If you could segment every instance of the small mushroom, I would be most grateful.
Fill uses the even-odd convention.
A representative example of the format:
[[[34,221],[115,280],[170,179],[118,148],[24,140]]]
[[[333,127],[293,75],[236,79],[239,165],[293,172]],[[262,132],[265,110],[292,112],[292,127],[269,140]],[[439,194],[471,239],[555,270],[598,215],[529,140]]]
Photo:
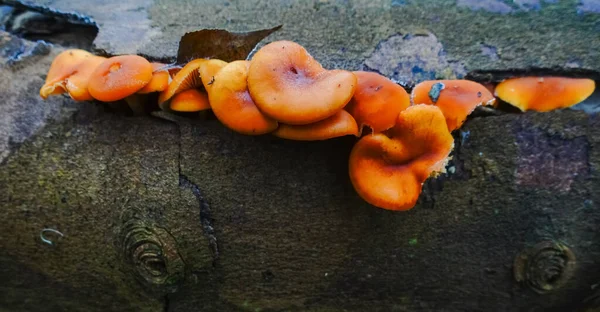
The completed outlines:
[[[387,130],[394,126],[399,113],[410,105],[410,97],[403,87],[395,83],[389,79],[377,73],[360,71],[353,72],[358,79],[358,83],[357,88],[350,102],[346,105],[345,110],[351,114],[359,125],[359,134],[364,126],[370,127],[373,133],[378,133]]]
[[[170,77],[168,70],[164,69],[165,64],[154,62],[151,63],[153,72],[152,73],[152,77],[149,83],[136,93],[141,94],[146,94],[156,92],[160,92],[164,90],[168,87],[169,83]]]
[[[168,101],[176,94],[187,90],[199,88],[203,86],[198,70],[203,63],[207,61],[206,59],[195,59],[188,63],[176,73],[166,89],[159,94],[158,103],[162,110],[168,109]]]
[[[349,102],[356,89],[357,79],[352,72],[341,70],[326,70],[299,44],[288,41],[278,41],[266,45],[256,52],[251,61],[248,76],[248,86],[250,94],[258,107],[263,113],[280,122],[291,125],[301,125],[308,124],[323,120],[335,114]]]
[[[198,71],[200,75],[202,82],[204,86],[207,90],[211,87],[214,82],[214,77],[222,68],[228,64],[227,62],[217,59],[210,59],[205,62],[199,67]]]
[[[352,149],[349,161],[349,173],[352,184],[359,195],[367,202],[377,207],[389,210],[407,210],[413,208],[417,201],[425,181],[429,177],[445,171],[445,166],[453,146],[453,138],[447,128],[444,116],[438,106],[426,105],[414,105],[401,112],[395,126],[383,134],[375,134],[362,137]]]
[[[77,49],[70,49],[59,54],[53,61],[47,76],[46,81],[40,90],[40,96],[44,99],[51,95],[56,95],[68,92],[71,98],[77,101],[87,101],[93,99],[88,90],[88,85],[90,76],[97,66],[105,60],[105,58],[94,55],[86,51]]]
[[[211,109],[211,107],[209,103],[208,96],[206,93],[196,89],[191,89],[184,91],[177,94],[170,100],[170,109],[174,111],[183,112],[196,112]]]
[[[349,135],[359,136],[359,132],[357,123],[350,113],[344,110],[340,110],[338,113],[324,120],[312,124],[304,125],[292,125],[280,124],[278,128],[272,134],[281,138],[293,140],[307,141],[324,140]]]
[[[127,97],[136,93],[149,83],[152,78],[152,66],[145,58],[135,55],[122,55],[113,57],[107,59],[95,69],[90,78],[88,89],[91,95],[96,99],[105,102],[112,102],[127,98]]]
[[[66,92],[66,79],[75,73],[78,65],[86,58],[93,55],[85,50],[75,49],[70,49],[62,52],[56,56],[53,60],[49,70],[44,84],[40,90],[40,96],[44,99],[51,95],[61,94]]]
[[[450,131],[460,128],[465,121],[468,115],[472,113],[478,105],[494,105],[495,99],[491,92],[484,86],[476,82],[467,80],[431,80],[422,82],[416,85],[412,91],[411,98],[413,104],[420,104],[435,105],[439,107],[446,118],[446,122]]]
[[[214,82],[208,90],[209,98],[212,109],[217,119],[227,127],[239,133],[250,135],[258,135],[271,132],[277,128],[278,122],[265,115],[258,109],[248,91],[247,84],[247,78],[249,61],[234,61],[223,67],[215,76]]]
[[[545,112],[557,109],[567,108],[583,101],[593,93],[595,88],[595,83],[592,79],[587,79],[560,77],[519,77],[505,80],[498,84],[495,90],[495,94],[504,101],[518,108],[522,111],[531,110],[541,112]]]

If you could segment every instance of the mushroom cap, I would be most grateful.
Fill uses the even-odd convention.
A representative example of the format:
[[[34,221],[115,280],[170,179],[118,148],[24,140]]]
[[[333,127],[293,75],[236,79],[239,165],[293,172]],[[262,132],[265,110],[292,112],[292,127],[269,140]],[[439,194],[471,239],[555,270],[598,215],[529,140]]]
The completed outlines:
[[[71,98],[77,101],[89,101],[94,99],[89,92],[89,84],[93,72],[107,59],[103,57],[93,55],[86,58],[78,65],[74,74],[66,78],[66,88]]]
[[[203,84],[206,89],[210,88],[214,81],[214,77],[224,66],[228,64],[227,62],[217,59],[209,59],[200,66],[198,70]]]
[[[335,114],[349,102],[356,88],[357,82],[356,76],[352,72],[341,70],[325,70],[303,47],[296,43],[288,41],[278,41],[266,45],[256,52],[251,61],[248,77],[248,89],[258,108],[267,115],[280,122],[292,125],[300,125],[312,123],[325,119]]]
[[[177,94],[169,101],[170,109],[174,111],[185,112],[194,112],[211,109],[211,107],[209,103],[208,96],[205,92],[201,92],[200,90],[196,89],[191,89],[184,91]]]
[[[334,115],[324,120],[315,123],[304,125],[292,125],[280,124],[278,128],[273,133],[275,136],[286,139],[306,141],[324,140],[349,135],[359,136],[358,125],[352,115],[344,110],[340,110]]]
[[[160,92],[164,90],[168,87],[169,83],[170,77],[168,70],[162,69],[167,65],[162,63],[153,62],[151,63],[153,72],[152,73],[152,77],[149,83],[136,93],[144,94],[156,92]]]
[[[223,67],[216,75],[214,81],[208,90],[210,103],[213,111],[218,120],[227,127],[239,133],[250,135],[258,135],[271,132],[277,128],[278,122],[265,115],[258,109],[248,91],[247,86],[247,78],[249,62],[241,60],[232,62]]]
[[[121,55],[109,58],[99,65],[91,75],[88,89],[91,95],[96,99],[105,102],[111,102],[123,99],[137,92],[149,83],[152,78],[152,65],[145,58],[135,55]]]
[[[432,80],[419,83],[413,89],[411,96],[412,104],[420,104],[435,105],[439,107],[446,118],[446,122],[450,131],[460,128],[465,121],[468,115],[472,113],[478,105],[494,105],[495,99],[491,92],[483,85],[473,81],[465,80]]]
[[[427,105],[414,105],[399,113],[396,125],[388,131],[389,137],[384,134],[375,134],[362,137],[352,149],[349,161],[349,172],[351,181],[356,191],[364,200],[373,205],[387,210],[407,210],[413,208],[417,201],[425,180],[429,177],[443,171],[449,155],[453,147],[453,139],[447,128],[443,114],[437,106]]]
[[[581,102],[587,98],[594,92],[595,86],[594,80],[588,79],[560,77],[521,77],[506,80],[497,85],[494,93],[502,100],[524,111],[531,110],[543,112],[569,107]]]
[[[62,52],[55,57],[47,74],[44,85],[40,89],[40,96],[44,99],[51,95],[61,94],[67,91],[66,86],[66,79],[77,72],[77,66],[84,60],[94,56],[94,55],[84,50],[78,49],[70,49]]]
[[[378,133],[387,130],[394,126],[399,113],[410,105],[410,97],[403,87],[395,83],[389,79],[377,73],[361,71],[355,71],[354,73],[358,80],[357,88],[351,101],[343,108],[353,116],[360,128],[359,132],[362,132],[363,125],[372,128],[373,133]]]
[[[167,88],[159,94],[158,101],[159,105],[163,104],[176,94],[190,89],[194,89],[202,87],[202,82],[198,70],[201,65],[207,60],[205,59],[196,59],[189,62],[174,75],[172,80],[169,84]]]

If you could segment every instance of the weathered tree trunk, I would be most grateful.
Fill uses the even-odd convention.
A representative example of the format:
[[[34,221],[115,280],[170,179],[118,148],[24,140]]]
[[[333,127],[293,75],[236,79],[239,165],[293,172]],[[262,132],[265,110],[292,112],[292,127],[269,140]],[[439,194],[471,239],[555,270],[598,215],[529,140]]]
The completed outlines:
[[[364,203],[354,192],[347,177],[347,158],[353,139],[346,138],[316,143],[291,142],[269,137],[248,137],[231,132],[213,120],[173,124],[159,119],[126,117],[82,111],[70,122],[52,126],[32,141],[25,144],[2,166],[3,191],[2,230],[3,306],[8,309],[131,310],[160,308],[167,300],[172,311],[234,309],[338,311],[393,310],[543,310],[569,311],[581,306],[600,279],[599,199],[600,120],[580,112],[567,112],[478,118],[465,125],[454,156],[454,172],[426,185],[426,198],[410,212],[387,212]],[[43,243],[39,235],[44,227],[59,230],[65,237],[44,234],[54,245]]]
[[[148,116],[129,117],[101,103],[75,103],[64,96],[41,100],[37,94],[51,61],[63,48],[24,40],[0,31],[0,134],[0,221],[0,311],[600,311],[600,116],[574,110],[539,113],[509,113],[471,118],[455,136],[455,151],[447,174],[426,182],[418,206],[407,212],[383,211],[364,202],[353,189],[347,173],[349,153],[356,138],[347,137],[321,142],[292,142],[269,136],[252,137],[233,133],[215,120],[165,119]],[[328,67],[375,70],[407,83],[430,78],[453,78],[472,70],[511,70],[536,65],[549,68],[575,58],[581,73],[598,76],[597,48],[600,42],[591,30],[600,17],[558,10],[568,6],[575,11],[576,2],[560,2],[540,11],[520,9],[522,1],[508,9],[523,15],[469,10],[479,2],[463,1],[427,1],[405,4],[401,1],[305,1],[291,4],[263,1],[216,3],[136,0],[121,10],[109,10],[92,2],[54,1],[53,6],[87,11],[100,24],[96,47],[115,53],[137,53],[172,58],[173,34],[183,34],[184,27],[174,17],[214,26],[231,17],[249,28],[272,26],[283,16],[290,23],[282,28],[281,39],[299,40]],[[427,24],[434,34],[404,35],[404,22],[413,30]],[[113,35],[129,23],[137,26],[123,36]],[[469,30],[458,33],[448,25],[468,25]],[[510,29],[513,24],[517,35],[505,34],[497,29]],[[570,27],[547,28],[563,20]],[[192,9],[203,4],[202,19]],[[590,49],[576,45],[585,39]]]

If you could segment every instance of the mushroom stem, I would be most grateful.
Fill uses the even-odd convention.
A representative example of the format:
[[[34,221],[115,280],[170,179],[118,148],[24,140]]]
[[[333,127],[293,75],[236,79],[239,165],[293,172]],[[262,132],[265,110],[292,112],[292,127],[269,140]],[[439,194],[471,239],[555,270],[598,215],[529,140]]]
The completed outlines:
[[[201,120],[208,120],[210,115],[212,114],[211,110],[203,110],[198,112],[198,119]]]
[[[144,115],[146,112],[145,105],[145,96],[144,96],[140,94],[134,94],[125,98],[125,100],[131,110],[133,111],[134,115]]]
[[[119,100],[119,101],[104,102],[98,101],[97,102],[97,103],[101,103],[106,105],[111,112],[121,113],[125,114],[127,110],[123,104],[123,102]]]
[[[164,111],[171,112],[174,111],[170,109],[170,101],[166,101],[162,102],[159,101],[158,105],[161,110]]]

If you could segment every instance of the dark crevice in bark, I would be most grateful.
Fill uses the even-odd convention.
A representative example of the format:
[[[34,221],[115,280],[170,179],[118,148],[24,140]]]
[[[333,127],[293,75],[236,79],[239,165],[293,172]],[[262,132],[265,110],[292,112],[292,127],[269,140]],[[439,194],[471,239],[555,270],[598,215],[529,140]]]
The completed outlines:
[[[174,123],[177,128],[179,141],[178,142],[178,164],[179,186],[183,189],[190,189],[197,200],[199,205],[199,215],[203,231],[209,242],[209,246],[213,254],[213,265],[216,265],[216,262],[219,256],[219,250],[210,210],[210,206],[208,202],[205,198],[202,191],[199,186],[189,179],[182,171],[182,142],[183,134],[180,122],[185,121],[185,118],[168,112],[160,111],[156,111],[151,113],[152,116]]]
[[[99,27],[93,19],[87,16],[75,13],[64,12],[47,7],[24,1],[6,0],[0,0],[0,29],[25,39],[35,41],[39,40],[50,43],[60,45],[65,47],[91,50],[95,39],[99,31]]]
[[[465,79],[471,80],[483,83],[497,83],[509,78],[528,76],[558,76],[576,78],[587,78],[595,80],[600,80],[600,71],[580,68],[567,68],[559,67],[545,68],[529,67],[531,68],[519,69],[489,70],[475,70],[468,73],[465,77]]]
[[[187,176],[180,174],[179,177],[179,183],[180,187],[190,189],[198,201],[199,205],[199,213],[200,219],[204,233],[209,241],[209,246],[213,254],[214,261],[218,260],[219,253],[217,241],[213,225],[213,221],[211,216],[210,209],[209,205],[207,201],[204,197],[201,190],[196,184],[189,180]]]
[[[165,295],[164,298],[164,303],[163,310],[164,312],[168,312],[170,309],[170,304],[169,295]]]

